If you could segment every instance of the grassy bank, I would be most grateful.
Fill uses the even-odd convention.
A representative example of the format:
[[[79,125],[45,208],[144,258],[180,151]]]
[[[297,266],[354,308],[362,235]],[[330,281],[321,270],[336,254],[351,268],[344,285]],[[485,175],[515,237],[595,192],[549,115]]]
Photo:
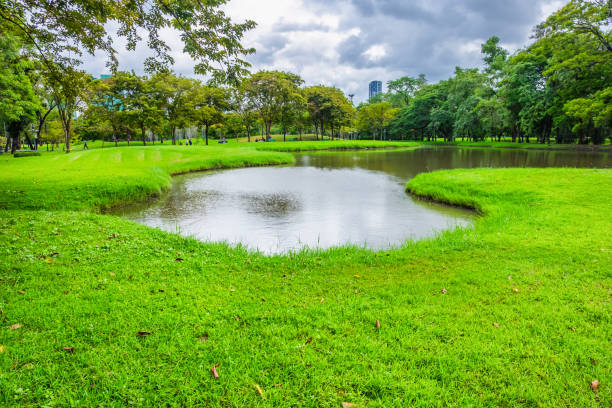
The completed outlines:
[[[293,152],[323,150],[347,150],[370,149],[396,148],[409,147],[415,147],[421,144],[417,142],[387,141],[368,141],[346,140],[335,140],[333,141],[315,141],[293,142],[256,143],[255,148],[260,151],[274,151]]]
[[[220,244],[207,244],[145,227],[114,217],[72,211],[24,211],[35,198],[24,186],[36,190],[42,200],[52,195],[50,208],[91,208],[108,201],[103,174],[112,170],[111,156],[101,156],[95,165],[71,154],[66,160],[75,163],[50,168],[69,173],[72,184],[62,184],[59,175],[53,183],[35,183],[31,165],[21,164],[21,182],[6,177],[15,162],[0,162],[1,199],[10,210],[0,211],[0,320],[0,405],[15,406],[163,406],[285,406],[340,407],[344,401],[361,406],[610,406],[612,399],[610,360],[612,321],[612,246],[608,235],[612,228],[612,170],[547,169],[454,170],[419,175],[407,185],[414,194],[476,208],[484,214],[471,229],[451,231],[388,253],[349,248],[268,257]],[[165,181],[169,173],[188,170],[193,163],[220,163],[226,150],[203,157],[171,156],[148,168],[154,150],[125,153],[144,156],[142,165],[112,173],[117,177],[127,171],[125,188],[111,187],[124,199],[148,190],[151,171]],[[231,149],[236,164],[270,153]],[[75,199],[78,184],[86,184],[94,199]],[[25,192],[6,194],[6,183]],[[219,379],[212,376],[211,367],[218,364]],[[589,386],[594,379],[602,383],[596,391]]]
[[[155,146],[76,151],[69,154],[51,155],[15,159],[10,156],[0,157],[1,180],[0,189],[0,209],[95,209],[129,201],[141,200],[159,194],[170,186],[171,175],[193,171],[225,168],[293,163],[294,159],[290,154],[271,152],[260,152],[250,148],[227,148],[220,146]]]

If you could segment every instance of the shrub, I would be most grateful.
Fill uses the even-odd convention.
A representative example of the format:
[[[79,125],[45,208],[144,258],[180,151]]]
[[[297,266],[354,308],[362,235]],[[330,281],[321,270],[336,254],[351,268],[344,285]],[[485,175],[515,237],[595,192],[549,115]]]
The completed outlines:
[[[41,153],[37,151],[23,151],[21,152],[17,152],[12,155],[16,158],[22,157],[37,156],[41,156]]]

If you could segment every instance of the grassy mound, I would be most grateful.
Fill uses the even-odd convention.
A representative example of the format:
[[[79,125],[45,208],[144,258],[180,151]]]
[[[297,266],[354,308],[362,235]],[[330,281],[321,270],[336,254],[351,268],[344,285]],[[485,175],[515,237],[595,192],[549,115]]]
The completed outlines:
[[[612,288],[612,246],[609,235],[612,228],[612,170],[544,169],[446,170],[418,176],[408,184],[408,190],[422,196],[479,209],[484,214],[473,228],[451,231],[388,253],[349,248],[267,257],[222,244],[207,244],[145,227],[114,217],[71,211],[0,211],[0,320],[0,404],[10,406],[126,406],[340,406],[344,402],[365,406],[610,406],[612,399],[610,364],[612,321],[610,295]],[[109,155],[90,165],[70,154],[76,166],[57,166],[72,176],[74,183],[60,182],[67,177],[48,175],[38,188],[30,173],[22,174],[21,185],[40,189],[41,199],[59,190],[67,208],[89,208],[108,199],[102,175],[112,170]],[[145,165],[127,169],[125,189],[150,190],[142,172]],[[186,170],[185,160],[204,160],[176,155],[176,162],[155,165],[162,181],[172,171]],[[18,197],[35,197],[27,191],[8,200],[3,190],[1,198],[11,209],[29,202]],[[96,197],[75,206],[78,183],[89,183],[88,196]],[[154,162],[155,151],[139,149],[127,154]],[[602,384],[595,392],[589,385],[595,378]],[[60,207],[61,200],[53,198],[50,207]],[[0,176],[5,187],[7,171]],[[217,380],[210,370],[216,364]]]

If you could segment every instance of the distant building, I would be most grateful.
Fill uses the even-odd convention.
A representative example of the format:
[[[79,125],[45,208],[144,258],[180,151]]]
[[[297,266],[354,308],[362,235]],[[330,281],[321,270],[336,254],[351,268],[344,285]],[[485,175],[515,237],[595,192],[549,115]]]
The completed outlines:
[[[382,82],[380,81],[371,81],[369,85],[369,98],[371,98],[381,93],[382,93]]]

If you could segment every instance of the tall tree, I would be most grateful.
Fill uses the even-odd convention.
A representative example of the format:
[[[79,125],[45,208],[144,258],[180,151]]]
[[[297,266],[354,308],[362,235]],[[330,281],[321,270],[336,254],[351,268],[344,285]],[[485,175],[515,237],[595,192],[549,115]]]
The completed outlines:
[[[245,83],[244,88],[246,97],[249,98],[251,104],[258,113],[265,127],[266,136],[270,138],[270,130],[273,124],[278,122],[283,114],[287,114],[290,107],[300,98],[299,87],[303,82],[298,75],[285,72],[275,71],[261,71],[252,75]]]
[[[407,106],[411,99],[420,88],[426,84],[425,76],[422,74],[417,78],[406,76],[388,82],[387,85],[389,95],[387,99],[396,107]]]
[[[69,153],[71,148],[70,143],[72,132],[72,122],[77,112],[85,107],[84,100],[85,91],[92,79],[90,75],[82,71],[77,70],[70,67],[65,67],[61,70],[55,69],[47,72],[53,91],[53,95],[59,116],[63,126],[64,132],[65,152]]]
[[[19,37],[0,28],[0,119],[6,126],[9,136],[6,148],[11,140],[11,150],[13,154],[20,144],[20,135],[28,124],[35,120],[37,114],[41,109],[40,101],[34,91],[30,74],[34,64],[22,52],[22,42]]]
[[[216,86],[203,84],[193,89],[188,96],[189,104],[189,109],[191,110],[192,120],[199,126],[205,128],[205,142],[207,146],[209,142],[209,131],[210,127],[224,120],[224,112],[230,108],[230,98],[227,90]]]
[[[167,121],[171,132],[172,144],[176,144],[176,130],[187,125],[189,121],[191,113],[190,111],[189,96],[199,85],[198,81],[193,79],[181,77],[167,72],[155,74],[151,79],[152,87],[160,99],[159,101],[164,109]]]

